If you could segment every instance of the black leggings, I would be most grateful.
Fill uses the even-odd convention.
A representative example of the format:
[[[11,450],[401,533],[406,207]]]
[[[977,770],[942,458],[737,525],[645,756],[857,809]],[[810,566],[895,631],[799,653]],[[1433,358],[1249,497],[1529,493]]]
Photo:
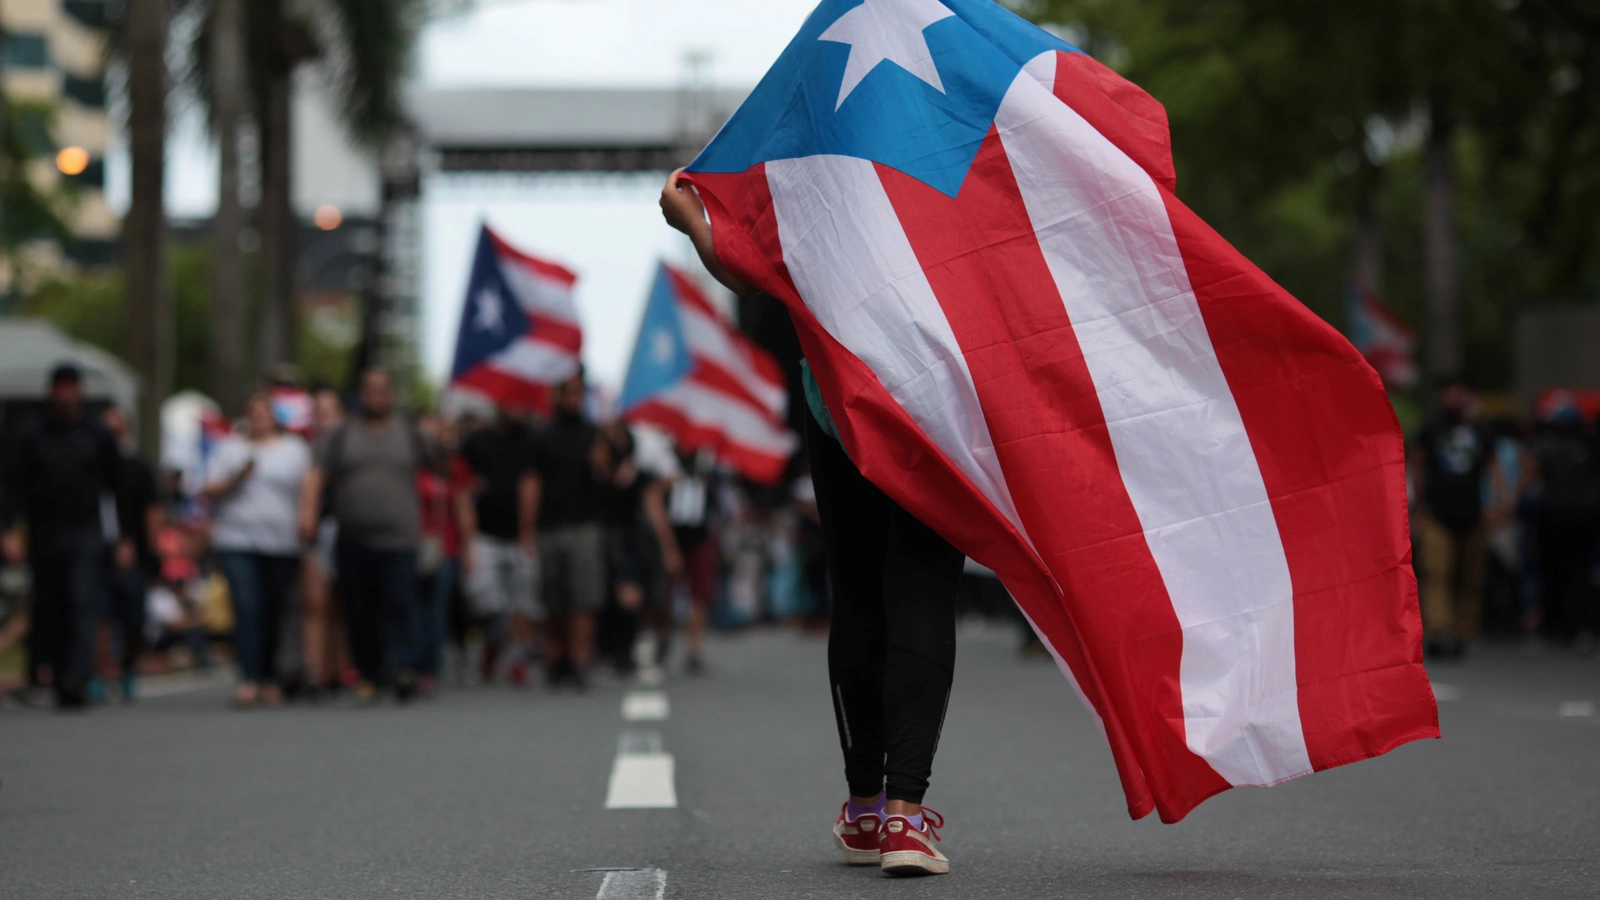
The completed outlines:
[[[829,663],[833,699],[851,796],[873,797],[883,790],[888,799],[920,803],[927,789],[952,682],[955,653],[955,601],[964,559],[960,552],[867,481],[836,442],[807,415],[807,442],[833,587]]]

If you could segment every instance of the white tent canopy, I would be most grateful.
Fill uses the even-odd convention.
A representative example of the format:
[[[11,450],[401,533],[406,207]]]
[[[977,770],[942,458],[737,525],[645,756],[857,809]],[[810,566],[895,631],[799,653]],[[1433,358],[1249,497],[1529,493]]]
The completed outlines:
[[[0,320],[0,402],[43,399],[47,391],[47,381],[52,368],[63,362],[73,363],[83,371],[85,396],[90,400],[111,402],[130,411],[134,409],[138,394],[138,379],[121,361],[96,347],[74,340],[52,324],[39,319],[9,318]]]

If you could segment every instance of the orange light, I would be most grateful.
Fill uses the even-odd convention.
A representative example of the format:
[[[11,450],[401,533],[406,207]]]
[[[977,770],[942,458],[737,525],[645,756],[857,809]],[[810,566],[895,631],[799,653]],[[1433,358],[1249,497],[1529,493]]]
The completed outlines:
[[[85,148],[74,146],[69,146],[60,150],[56,157],[56,164],[60,172],[68,176],[76,176],[82,174],[88,167],[90,160],[90,154]]]
[[[341,210],[337,206],[329,205],[323,205],[316,210],[313,217],[314,224],[323,231],[332,231],[341,226],[343,218]]]

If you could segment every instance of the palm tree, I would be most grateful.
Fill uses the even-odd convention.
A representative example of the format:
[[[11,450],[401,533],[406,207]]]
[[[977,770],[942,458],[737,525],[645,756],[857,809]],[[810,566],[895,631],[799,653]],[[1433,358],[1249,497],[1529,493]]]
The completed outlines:
[[[159,453],[159,417],[161,406],[171,388],[173,365],[173,307],[167,283],[165,248],[166,222],[163,208],[168,79],[166,55],[170,11],[167,0],[128,0],[123,11],[127,67],[129,141],[132,173],[130,207],[123,227],[129,319],[128,357],[142,381],[139,406],[140,446],[148,459]]]
[[[242,0],[214,0],[210,33],[210,69],[211,127],[219,146],[218,206],[213,224],[213,288],[211,326],[211,387],[213,398],[231,414],[240,409],[245,394],[245,324],[244,277],[240,239],[244,224],[240,190],[239,130],[244,101],[245,79],[244,22]]]
[[[251,0],[243,5],[245,89],[260,138],[261,178],[259,225],[261,236],[260,315],[256,361],[259,372],[294,359],[297,222],[291,204],[292,95],[296,71],[309,60],[321,60],[323,80],[353,137],[376,153],[403,122],[401,87],[420,26],[431,12],[454,3],[435,0]],[[225,72],[218,67],[222,37],[218,37],[221,8],[239,0],[183,0],[190,8],[201,7],[203,27],[198,29],[189,79],[200,88],[196,93],[210,103],[214,132],[228,134],[217,105],[232,95],[216,83]],[[218,231],[237,231],[241,223],[219,222]],[[220,177],[230,177],[226,164]]]

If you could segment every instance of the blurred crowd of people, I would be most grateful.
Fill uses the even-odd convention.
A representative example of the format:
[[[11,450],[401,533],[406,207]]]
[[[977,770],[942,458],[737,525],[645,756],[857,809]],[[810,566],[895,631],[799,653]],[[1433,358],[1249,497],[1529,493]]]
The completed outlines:
[[[1596,651],[1600,634],[1600,432],[1575,395],[1558,392],[1545,399],[1534,420],[1483,417],[1478,398],[1462,380],[1451,378],[1438,384],[1435,413],[1413,438],[1409,452],[1413,540],[1427,652],[1433,658],[1460,659],[1483,629],[1518,635],[1530,643],[1572,645],[1585,654]]]
[[[369,704],[390,693],[402,703],[452,684],[545,681],[551,688],[583,690],[598,666],[628,677],[640,666],[676,665],[700,673],[706,629],[777,618],[805,627],[827,621],[820,529],[804,471],[780,489],[749,483],[720,468],[712,455],[683,453],[657,432],[645,436],[618,422],[595,422],[582,374],[554,387],[550,416],[523,416],[504,410],[452,417],[398,412],[392,376],[379,368],[364,372],[350,410],[336,390],[278,385],[250,396],[240,416],[213,435],[197,473],[159,473],[134,452],[127,417],[115,408],[93,415],[83,401],[81,373],[64,365],[52,373],[47,407],[6,449],[0,516],[9,571],[26,568],[27,584],[14,587],[10,633],[24,644],[24,681],[13,694],[27,704],[78,708],[107,699],[136,699],[139,675],[179,663],[208,668],[219,640],[238,671],[231,704],[242,709],[344,695]]]

